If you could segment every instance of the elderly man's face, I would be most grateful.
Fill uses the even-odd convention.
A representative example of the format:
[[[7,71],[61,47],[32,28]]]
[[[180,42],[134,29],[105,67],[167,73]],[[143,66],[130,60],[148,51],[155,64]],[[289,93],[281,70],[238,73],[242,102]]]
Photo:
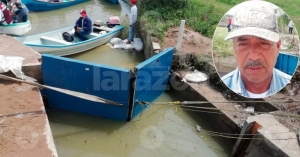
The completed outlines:
[[[233,47],[235,52],[235,56],[237,61],[238,67],[241,73],[241,76],[244,82],[259,83],[269,83],[270,78],[272,78],[272,71],[276,63],[278,55],[280,50],[281,40],[276,43],[258,37],[252,36],[241,36],[233,38],[234,45]]]

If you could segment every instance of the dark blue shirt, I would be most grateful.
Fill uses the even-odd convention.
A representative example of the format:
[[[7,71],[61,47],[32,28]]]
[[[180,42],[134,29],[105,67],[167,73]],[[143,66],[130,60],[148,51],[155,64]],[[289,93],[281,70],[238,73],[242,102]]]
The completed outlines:
[[[28,14],[26,10],[22,8],[19,9],[14,12],[17,16],[17,21],[18,23],[23,22],[27,22],[28,16]]]
[[[88,16],[85,16],[87,17],[83,19],[83,18],[81,17],[76,21],[75,26],[80,27],[84,28],[83,29],[85,34],[90,34],[92,31],[92,22]],[[83,23],[82,23],[82,19],[83,21]],[[82,27],[82,24],[84,25]]]

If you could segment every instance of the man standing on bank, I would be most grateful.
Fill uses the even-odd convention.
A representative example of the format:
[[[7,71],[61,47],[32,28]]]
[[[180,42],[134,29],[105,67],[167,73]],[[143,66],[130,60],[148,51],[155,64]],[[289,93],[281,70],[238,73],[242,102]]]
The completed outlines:
[[[86,11],[82,9],[79,13],[81,14],[80,18],[76,21],[74,28],[75,32],[76,37],[77,36],[83,41],[87,40],[85,36],[86,35],[90,34],[92,31],[92,22],[88,16],[87,17]]]
[[[227,24],[228,32],[229,32],[232,30],[230,29],[231,25],[232,19],[230,15],[228,15]]]
[[[292,34],[293,29],[294,25],[291,19],[288,24],[289,29],[289,33]]]
[[[130,11],[129,18],[130,25],[129,30],[129,37],[127,42],[125,43],[127,44],[131,44],[134,40],[134,28],[136,24],[137,19],[137,15],[138,11],[136,5],[136,0],[130,0],[132,6]]]
[[[236,93],[245,97],[252,98],[263,98],[276,93],[282,89],[290,80],[292,76],[291,76],[274,68],[279,54],[281,43],[281,39],[279,38],[279,34],[277,20],[275,12],[270,6],[268,2],[262,1],[256,1],[252,4],[246,6],[235,13],[232,20],[232,30],[224,40],[233,39],[233,47],[235,56],[237,63],[237,68],[233,71],[221,78],[224,83],[232,90]]]

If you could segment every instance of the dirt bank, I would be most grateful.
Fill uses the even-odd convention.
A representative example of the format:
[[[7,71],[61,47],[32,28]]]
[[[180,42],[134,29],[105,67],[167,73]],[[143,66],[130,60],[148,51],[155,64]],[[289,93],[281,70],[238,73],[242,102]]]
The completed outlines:
[[[187,27],[184,31],[181,47],[181,51],[184,53],[193,53],[196,55],[211,55],[212,47],[212,39],[206,37],[197,32],[194,31],[188,28]],[[168,47],[176,45],[178,35],[179,31],[179,28],[170,28],[165,34],[164,40],[163,43],[163,49]]]

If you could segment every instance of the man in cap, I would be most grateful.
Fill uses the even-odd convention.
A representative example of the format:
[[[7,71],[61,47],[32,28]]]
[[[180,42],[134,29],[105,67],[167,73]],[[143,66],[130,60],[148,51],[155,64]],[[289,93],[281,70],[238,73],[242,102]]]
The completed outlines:
[[[224,83],[232,90],[236,93],[248,98],[263,98],[276,93],[282,89],[291,80],[291,76],[274,68],[279,54],[281,43],[279,36],[277,20],[274,10],[270,7],[270,3],[263,1],[254,1],[256,2],[247,1],[252,3],[237,11],[234,15],[232,21],[232,27],[231,31],[225,39],[225,40],[232,39],[234,52],[237,63],[237,68],[233,71],[221,78]]]
[[[136,5],[136,0],[130,0],[132,6],[130,11],[129,20],[130,24],[129,33],[129,37],[127,42],[125,43],[127,44],[131,44],[132,41],[133,43],[134,37],[134,29],[137,19],[137,10],[138,12]]]
[[[92,31],[92,22],[88,16],[87,15],[85,10],[81,10],[79,13],[81,14],[81,16],[76,22],[74,27],[75,31],[75,35],[77,36],[83,41],[87,40],[85,36],[86,35],[90,34]]]
[[[21,3],[17,2],[16,2],[11,11],[11,15],[14,15],[12,16],[16,15],[16,20],[13,21],[16,23],[27,22],[28,18],[28,12],[23,8]],[[15,12],[14,9],[16,6],[17,10]]]

